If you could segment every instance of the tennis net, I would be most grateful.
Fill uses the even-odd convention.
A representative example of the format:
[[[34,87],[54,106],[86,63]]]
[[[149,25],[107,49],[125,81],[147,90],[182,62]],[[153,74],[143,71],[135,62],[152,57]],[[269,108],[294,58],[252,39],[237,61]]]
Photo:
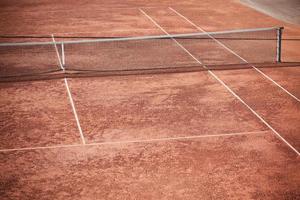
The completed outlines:
[[[94,39],[86,40],[65,41],[10,43],[0,43],[0,79],[15,77],[36,75],[36,76],[62,72],[67,74],[86,73],[91,72],[105,75],[124,74],[130,74],[136,72],[165,72],[192,71],[203,70],[203,66],[207,68],[215,68],[219,66],[242,65],[247,65],[253,63],[275,63],[281,61],[281,53],[282,27],[277,27],[273,28],[248,29],[217,32],[164,35],[138,37]],[[202,62],[197,62],[196,59]]]

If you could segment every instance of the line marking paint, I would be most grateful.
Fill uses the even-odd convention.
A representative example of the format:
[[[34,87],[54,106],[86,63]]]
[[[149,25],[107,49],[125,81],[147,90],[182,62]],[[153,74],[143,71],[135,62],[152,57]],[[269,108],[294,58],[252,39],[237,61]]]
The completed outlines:
[[[37,150],[47,149],[66,148],[76,147],[89,146],[93,146],[108,145],[121,144],[142,143],[160,142],[169,141],[188,140],[206,138],[220,137],[237,136],[247,135],[260,134],[264,134],[269,132],[269,130],[261,130],[263,131],[243,132],[234,133],[220,134],[202,135],[184,136],[172,137],[160,138],[154,139],[156,138],[150,139],[134,140],[105,142],[94,143],[80,144],[60,145],[53,146],[37,147],[18,148],[8,149],[1,149],[0,152],[11,152],[16,151]]]
[[[299,156],[300,154],[297,150],[276,131],[271,125],[267,122],[253,109],[240,97],[228,86],[214,73],[210,70],[207,70],[208,73],[212,76],[220,83],[235,97],[244,105],[262,122],[269,128],[288,146]],[[186,52],[196,61],[203,66],[206,70],[208,68],[204,65],[203,65],[201,61],[196,58],[184,47],[175,39],[173,37],[172,39],[176,44]],[[162,31],[166,34],[170,36],[170,34],[164,29],[152,18],[144,11],[141,9],[139,9],[148,19]]]
[[[86,143],[83,133],[77,113],[74,102],[72,96],[67,79],[68,78],[64,78],[64,81],[65,85],[68,95],[69,99],[72,109],[76,122],[79,132],[81,140],[83,144],[87,144]],[[63,71],[65,71],[64,65],[63,67],[59,54],[59,53],[54,37],[53,33],[52,35],[52,39],[54,43],[55,48],[59,62],[60,66]]]
[[[184,16],[180,13],[174,9],[170,7],[169,8],[169,9],[182,18],[197,29],[203,32],[203,33],[207,33],[207,37],[208,36],[216,42],[221,46],[240,59],[246,63],[249,64],[247,60],[242,57],[235,52],[224,44],[212,36],[207,32],[199,26],[194,23],[186,17]],[[250,65],[250,66],[263,76],[274,84],[281,89],[290,96],[297,101],[300,102],[300,99],[286,89],[274,80],[269,76],[259,69],[253,65]]]
[[[86,144],[85,137],[84,137],[80,122],[77,113],[73,99],[71,93],[68,83],[67,78],[64,78],[65,85],[68,93],[69,98],[72,108],[76,122],[79,132],[81,139],[83,144]]]

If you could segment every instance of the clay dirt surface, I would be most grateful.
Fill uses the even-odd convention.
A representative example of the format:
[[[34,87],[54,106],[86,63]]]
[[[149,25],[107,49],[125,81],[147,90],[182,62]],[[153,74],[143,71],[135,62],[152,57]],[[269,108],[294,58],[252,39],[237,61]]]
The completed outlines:
[[[225,1],[220,0],[150,1],[146,0],[108,1],[72,1],[68,0],[16,1],[2,0],[0,4],[0,42],[21,42],[52,41],[52,35],[55,41],[72,40],[81,37],[122,37],[171,34],[269,27],[284,27],[282,46],[282,65],[277,67],[261,62],[269,56],[265,46],[254,45],[255,49],[248,49],[249,43],[244,43],[242,51],[253,52],[241,55],[256,62],[255,66],[251,66],[227,70],[198,70],[173,73],[157,73],[82,77],[62,76],[41,80],[0,81],[0,199],[104,199],[189,199],[300,199],[300,136],[300,50],[300,26],[278,20],[248,7],[235,0]],[[83,48],[74,45],[70,51],[66,50],[66,70],[70,65],[85,68],[87,64],[95,68],[103,62],[110,68],[129,67],[136,64],[179,65],[191,64],[198,65],[220,64],[224,62],[236,62],[243,66],[243,61],[213,40],[208,43],[186,43],[179,39],[182,47],[172,40],[164,45],[133,45],[118,52],[122,56],[131,51],[130,57],[118,56],[114,48],[102,48],[102,54],[93,56]],[[22,73],[44,70],[60,71],[61,67],[57,55],[61,51],[54,48],[20,50],[0,48],[0,72],[2,77],[16,71]],[[30,37],[3,37],[7,35],[21,35]]]

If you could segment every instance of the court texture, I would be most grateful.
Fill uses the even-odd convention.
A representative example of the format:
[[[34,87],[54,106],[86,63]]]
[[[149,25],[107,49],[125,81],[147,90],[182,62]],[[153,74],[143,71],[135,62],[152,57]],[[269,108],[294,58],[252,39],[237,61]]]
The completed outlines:
[[[1,0],[0,8],[0,199],[121,199],[189,199],[300,199],[300,29],[300,25],[282,21],[249,7],[237,0],[139,1],[135,0],[117,1],[73,1],[67,0],[15,1]]]

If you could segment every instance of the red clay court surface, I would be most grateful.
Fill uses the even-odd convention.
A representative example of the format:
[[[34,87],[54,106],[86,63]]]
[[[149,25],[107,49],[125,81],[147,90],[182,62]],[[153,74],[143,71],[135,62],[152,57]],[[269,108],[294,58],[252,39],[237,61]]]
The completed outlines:
[[[6,83],[0,83],[0,195],[1,199],[300,199],[300,164],[299,160],[300,142],[300,67],[288,66],[278,68],[244,69],[177,73],[59,79]],[[216,31],[249,28],[284,26],[283,62],[300,62],[300,27],[279,21],[244,6],[237,1],[188,1],[170,1],[127,1],[93,2],[53,1],[25,2],[0,1],[0,34],[38,35],[47,34],[74,36],[136,36],[187,33],[199,31]]]

